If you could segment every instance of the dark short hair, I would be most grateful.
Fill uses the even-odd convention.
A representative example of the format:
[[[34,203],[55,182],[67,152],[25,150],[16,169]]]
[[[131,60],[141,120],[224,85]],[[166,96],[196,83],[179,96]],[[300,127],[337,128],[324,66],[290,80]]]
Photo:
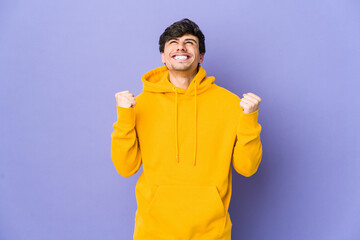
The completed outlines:
[[[159,48],[160,52],[164,52],[164,49],[165,43],[172,39],[180,37],[186,34],[190,34],[197,37],[199,40],[199,49],[200,53],[205,53],[205,37],[196,23],[186,18],[185,18],[181,20],[173,23],[171,26],[167,27],[160,37],[159,42]]]

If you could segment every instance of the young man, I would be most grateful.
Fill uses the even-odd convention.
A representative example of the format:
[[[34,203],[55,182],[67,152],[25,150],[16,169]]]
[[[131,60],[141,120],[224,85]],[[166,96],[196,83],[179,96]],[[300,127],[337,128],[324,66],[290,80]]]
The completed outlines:
[[[262,157],[262,145],[260,139],[261,126],[257,121],[261,98],[252,93],[243,94],[241,99],[235,94],[215,84],[215,78],[207,76],[201,65],[204,59],[205,49],[204,36],[197,25],[187,18],[170,25],[161,36],[159,42],[162,61],[165,65],[150,71],[142,76],[143,92],[136,97],[127,90],[115,94],[117,105],[117,120],[113,126],[111,149],[111,157],[118,173],[127,178],[136,173],[143,163],[143,170],[137,182],[135,190],[138,208],[136,212],[135,221],[134,240],[230,240],[232,224],[228,210],[232,189],[232,180],[231,163],[238,173],[247,177],[253,175],[257,170]]]

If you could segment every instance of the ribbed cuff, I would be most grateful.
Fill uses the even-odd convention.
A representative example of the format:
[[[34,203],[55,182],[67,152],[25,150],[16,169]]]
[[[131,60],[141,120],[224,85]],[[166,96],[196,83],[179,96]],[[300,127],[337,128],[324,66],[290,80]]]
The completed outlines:
[[[240,128],[243,129],[249,129],[254,128],[258,126],[258,119],[259,109],[258,109],[255,111],[247,114],[243,112],[243,110],[241,111],[240,116]]]
[[[133,126],[135,123],[135,111],[134,107],[127,108],[116,105],[117,109],[117,122],[122,125],[124,125]]]

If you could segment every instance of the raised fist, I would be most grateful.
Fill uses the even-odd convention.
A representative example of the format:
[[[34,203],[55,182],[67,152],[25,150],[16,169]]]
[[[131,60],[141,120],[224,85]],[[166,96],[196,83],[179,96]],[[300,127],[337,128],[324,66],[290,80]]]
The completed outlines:
[[[253,93],[245,93],[247,94],[243,94],[243,98],[241,98],[240,105],[241,108],[243,108],[245,114],[247,114],[255,111],[260,108],[259,107],[261,100],[261,98],[255,94]]]
[[[115,95],[116,103],[118,106],[126,108],[134,107],[136,104],[135,98],[133,94],[132,94],[127,90],[125,91],[117,92]]]

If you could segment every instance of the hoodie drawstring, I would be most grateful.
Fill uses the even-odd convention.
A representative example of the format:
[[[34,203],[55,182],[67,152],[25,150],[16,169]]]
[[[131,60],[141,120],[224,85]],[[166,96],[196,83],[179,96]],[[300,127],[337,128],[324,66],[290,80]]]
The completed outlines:
[[[177,91],[175,87],[173,89],[175,92],[175,131],[176,147],[176,158],[178,163],[179,163],[179,159],[178,142],[178,129],[177,125],[178,127],[177,118],[178,118],[177,115]]]
[[[176,159],[179,164],[179,158],[178,139],[178,95],[176,87],[172,87],[175,92],[175,131],[176,149]],[[194,167],[196,163],[197,145],[197,88],[195,80],[194,79],[195,89],[195,122],[194,120],[195,125],[195,129],[194,150],[194,159],[193,163]]]
[[[195,117],[195,131],[194,148],[194,160],[193,165],[195,166],[196,161],[197,145],[197,89],[196,82],[194,79],[195,89],[195,115],[194,113]]]

